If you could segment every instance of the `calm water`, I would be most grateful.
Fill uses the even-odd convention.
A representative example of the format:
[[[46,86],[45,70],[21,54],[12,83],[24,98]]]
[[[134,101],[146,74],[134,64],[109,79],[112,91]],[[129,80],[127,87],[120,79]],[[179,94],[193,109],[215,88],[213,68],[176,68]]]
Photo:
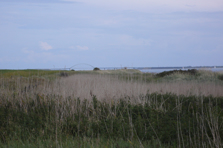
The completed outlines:
[[[187,69],[138,69],[141,71],[145,73],[149,73],[147,72],[152,73],[158,73],[166,71],[177,70],[189,70]],[[209,70],[214,72],[223,71],[223,68],[206,68],[203,70]],[[191,68],[194,69],[196,69],[199,70],[203,68]]]
[[[142,71],[140,72],[149,73],[158,73],[166,71],[177,70],[184,70],[193,69],[202,70],[200,69],[205,70],[209,70],[214,72],[223,71],[223,68],[198,68],[192,67],[188,68],[178,67],[172,67],[174,68],[168,67],[170,68],[164,68],[166,67],[161,68],[155,67],[157,68],[151,67],[153,68],[145,67],[127,67],[127,69],[136,69]],[[118,67],[98,67],[102,70],[113,70],[122,69],[124,68]],[[91,67],[76,67],[72,69],[79,71],[80,70],[93,70],[93,68]]]
[[[166,71],[179,70],[183,70],[194,69],[201,70],[201,69],[205,70],[209,70],[215,72],[219,71],[223,71],[223,68],[193,68],[195,67],[187,68],[179,67],[167,68],[163,67],[165,68],[153,68],[143,67],[145,68],[141,67],[129,67],[126,69],[136,69],[141,71],[145,73],[158,73]],[[100,67],[101,70],[110,70],[121,69],[120,67]]]

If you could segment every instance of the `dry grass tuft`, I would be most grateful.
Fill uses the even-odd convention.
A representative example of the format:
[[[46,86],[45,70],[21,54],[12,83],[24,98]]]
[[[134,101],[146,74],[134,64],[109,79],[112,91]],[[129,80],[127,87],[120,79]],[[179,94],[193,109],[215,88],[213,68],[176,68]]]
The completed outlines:
[[[65,78],[58,80],[53,84],[43,90],[47,95],[47,93],[54,94],[52,93],[62,94],[64,98],[71,96],[77,97],[81,99],[86,99],[90,100],[94,94],[100,100],[107,100],[119,98],[123,98],[127,96],[134,100],[141,100],[140,96],[145,96],[148,92],[152,93],[156,92],[165,94],[170,92],[178,95],[182,95],[189,96],[189,95],[202,96],[202,95],[206,96],[210,95],[215,96],[223,96],[223,85],[212,82],[207,82],[185,81],[163,82],[150,82],[148,83],[131,80],[127,81],[122,80],[118,77],[106,75],[99,75],[87,74],[83,75],[79,74],[80,75],[75,75]]]
[[[131,75],[127,76],[128,80],[123,80],[123,77],[119,77],[119,75],[90,74],[76,74],[68,77],[58,78],[53,81],[50,81],[47,79],[32,77],[34,78],[21,78],[19,77],[11,79],[7,78],[3,79],[3,77],[0,82],[0,86],[1,94],[10,94],[17,93],[20,97],[29,96],[31,97],[35,94],[44,94],[42,95],[56,94],[62,96],[66,98],[69,96],[76,98],[91,100],[94,94],[100,101],[108,101],[112,99],[118,99],[127,97],[131,99],[134,103],[142,103],[142,97],[149,93],[157,92],[162,94],[169,93],[173,93],[177,95],[183,95],[188,96],[192,95],[199,96],[206,96],[211,95],[215,97],[219,96],[223,96],[223,84],[210,81],[184,81],[184,75],[178,74],[173,75],[168,77],[173,77],[176,79],[173,81],[161,81],[157,82],[153,81],[149,82],[137,81],[131,78]]]

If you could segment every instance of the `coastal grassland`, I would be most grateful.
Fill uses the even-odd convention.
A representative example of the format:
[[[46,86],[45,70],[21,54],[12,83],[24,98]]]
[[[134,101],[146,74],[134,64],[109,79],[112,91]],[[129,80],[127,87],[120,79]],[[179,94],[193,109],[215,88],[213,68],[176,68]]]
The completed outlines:
[[[59,70],[42,70],[28,69],[26,70],[0,70],[0,77],[5,77],[3,78],[10,77],[14,77],[19,76],[24,77],[39,76],[45,76],[55,74],[57,74],[63,71]],[[70,73],[73,71],[65,71]]]
[[[222,147],[223,133],[223,90],[223,81],[219,78],[223,73],[215,73],[207,71],[198,71],[193,75],[185,73],[175,72],[161,77],[150,73],[144,73],[134,70],[118,70],[114,71],[75,71],[67,75],[61,74],[61,71],[53,73],[45,73],[45,75],[40,75],[36,74],[25,77],[20,75],[5,76],[1,75],[0,88],[0,147],[116,147],[181,147]]]

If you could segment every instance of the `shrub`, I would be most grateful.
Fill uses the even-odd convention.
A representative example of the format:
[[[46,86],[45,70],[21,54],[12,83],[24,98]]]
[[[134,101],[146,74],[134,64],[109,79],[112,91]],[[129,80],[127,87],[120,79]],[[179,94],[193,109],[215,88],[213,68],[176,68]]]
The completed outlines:
[[[62,77],[67,77],[68,75],[69,74],[65,72],[61,72],[60,75]]]
[[[197,74],[197,70],[195,69],[190,69],[186,70],[178,70],[166,71],[156,74],[157,77],[162,77],[176,73],[185,74],[196,75]]]
[[[218,78],[218,79],[223,80],[223,75],[219,75]]]
[[[101,70],[97,67],[96,67],[92,70],[95,71]]]

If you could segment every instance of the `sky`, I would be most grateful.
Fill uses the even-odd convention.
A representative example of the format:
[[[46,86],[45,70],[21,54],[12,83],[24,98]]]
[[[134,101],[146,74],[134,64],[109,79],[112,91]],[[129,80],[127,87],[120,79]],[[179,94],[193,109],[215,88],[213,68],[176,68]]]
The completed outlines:
[[[0,0],[0,69],[29,69],[68,68],[81,63],[85,63],[97,67],[153,67],[176,66],[223,66],[223,0],[112,0],[11,0]]]

